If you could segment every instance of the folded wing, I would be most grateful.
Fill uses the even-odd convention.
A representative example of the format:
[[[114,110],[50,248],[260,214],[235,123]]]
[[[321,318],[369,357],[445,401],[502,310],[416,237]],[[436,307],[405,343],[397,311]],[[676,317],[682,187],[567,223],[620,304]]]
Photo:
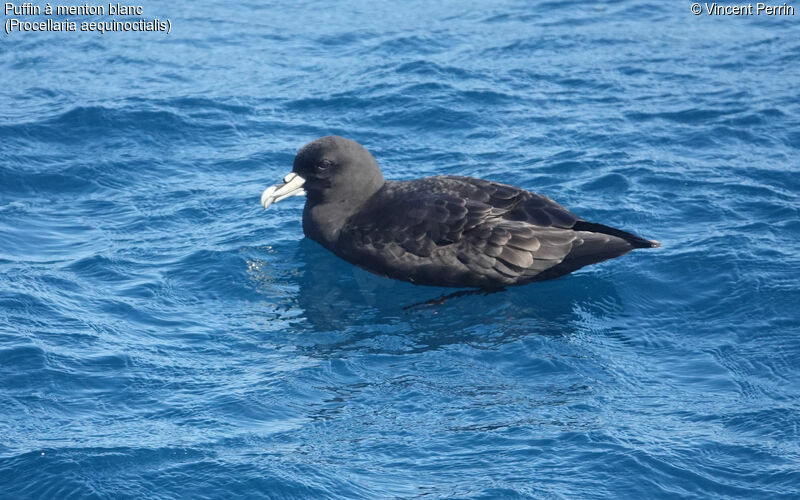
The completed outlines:
[[[415,181],[412,191],[399,182],[393,191],[394,195],[382,198],[362,212],[370,216],[355,217],[344,226],[339,239],[340,252],[345,259],[379,274],[423,284],[445,285],[459,283],[478,287],[495,288],[559,276],[583,266],[627,253],[635,247],[620,235],[635,235],[596,224],[587,223],[547,197],[510,186],[472,178],[448,176]],[[599,227],[617,231],[619,235],[595,232]]]

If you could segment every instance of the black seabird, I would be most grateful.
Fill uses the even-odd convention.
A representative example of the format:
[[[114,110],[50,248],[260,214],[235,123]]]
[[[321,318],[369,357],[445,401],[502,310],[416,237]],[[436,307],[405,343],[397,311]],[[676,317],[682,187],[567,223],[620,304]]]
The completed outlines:
[[[584,220],[549,198],[517,187],[475,178],[456,176],[438,176],[408,181],[386,181],[372,155],[357,142],[337,136],[328,136],[313,141],[299,150],[290,173],[284,179],[284,183],[267,188],[260,197],[263,208],[291,196],[305,194],[307,198],[303,214],[304,234],[343,259],[376,274],[423,285],[455,287],[474,287],[491,290],[559,277],[582,267],[626,254],[633,249],[659,247],[659,243],[622,230]]]

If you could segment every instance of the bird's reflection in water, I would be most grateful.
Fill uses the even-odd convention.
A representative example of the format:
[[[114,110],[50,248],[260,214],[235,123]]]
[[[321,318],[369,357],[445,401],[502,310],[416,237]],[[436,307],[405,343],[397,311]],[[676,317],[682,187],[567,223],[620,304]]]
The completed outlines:
[[[455,343],[494,345],[508,342],[525,335],[534,334],[553,336],[570,335],[584,326],[587,317],[599,318],[620,310],[620,300],[611,281],[592,271],[488,294],[459,294],[457,289],[418,286],[374,275],[339,259],[312,241],[305,238],[297,243],[296,251],[290,260],[295,269],[283,275],[285,279],[296,282],[296,297],[291,301],[300,309],[291,324],[304,338],[304,350],[310,355],[327,356],[346,350],[363,349],[393,352],[424,351]],[[439,303],[423,303],[453,293],[457,295]],[[379,342],[375,339],[394,337],[395,341]]]
[[[587,321],[597,322],[621,312],[622,302],[611,280],[594,270],[489,294],[469,294],[453,297],[441,303],[423,304],[407,309],[403,308],[460,291],[458,289],[419,286],[378,276],[346,263],[310,240],[302,239],[295,244],[283,246],[282,252],[294,250],[293,256],[259,264],[260,271],[250,273],[274,314],[276,309],[283,311],[279,315],[288,328],[281,335],[291,334],[303,336],[298,348],[313,356],[330,356],[347,350],[373,350],[383,352],[425,351],[456,343],[491,346],[505,343],[526,335],[567,336],[586,328]],[[256,314],[269,314],[262,310]]]

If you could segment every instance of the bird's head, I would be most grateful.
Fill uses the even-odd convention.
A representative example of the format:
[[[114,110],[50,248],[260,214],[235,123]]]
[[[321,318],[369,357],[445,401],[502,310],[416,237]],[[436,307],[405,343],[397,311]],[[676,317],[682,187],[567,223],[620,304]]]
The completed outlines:
[[[377,163],[371,154],[357,142],[337,136],[327,136],[308,143],[299,150],[295,158],[292,171],[284,179],[284,183],[271,186],[264,191],[261,197],[261,204],[265,209],[274,203],[295,195],[307,195],[309,202],[315,205],[328,204],[357,208],[383,185],[384,180]]]

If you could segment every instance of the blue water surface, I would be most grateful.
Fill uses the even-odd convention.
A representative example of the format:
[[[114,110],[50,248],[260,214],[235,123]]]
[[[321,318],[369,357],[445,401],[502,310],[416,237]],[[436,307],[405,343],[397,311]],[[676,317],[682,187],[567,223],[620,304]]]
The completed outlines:
[[[577,498],[799,498],[800,479],[800,16],[693,16],[689,3],[624,0],[605,2],[499,0],[494,2],[223,2],[181,1],[143,3],[144,18],[170,19],[171,33],[11,33],[0,49],[0,498]],[[387,178],[406,179],[445,173],[483,177],[545,193],[587,219],[631,230],[663,244],[553,280],[486,296],[468,296],[407,311],[402,308],[448,291],[387,280],[353,267],[302,236],[300,197],[261,210],[260,192],[286,175],[298,147],[328,133],[354,138],[374,152]]]

